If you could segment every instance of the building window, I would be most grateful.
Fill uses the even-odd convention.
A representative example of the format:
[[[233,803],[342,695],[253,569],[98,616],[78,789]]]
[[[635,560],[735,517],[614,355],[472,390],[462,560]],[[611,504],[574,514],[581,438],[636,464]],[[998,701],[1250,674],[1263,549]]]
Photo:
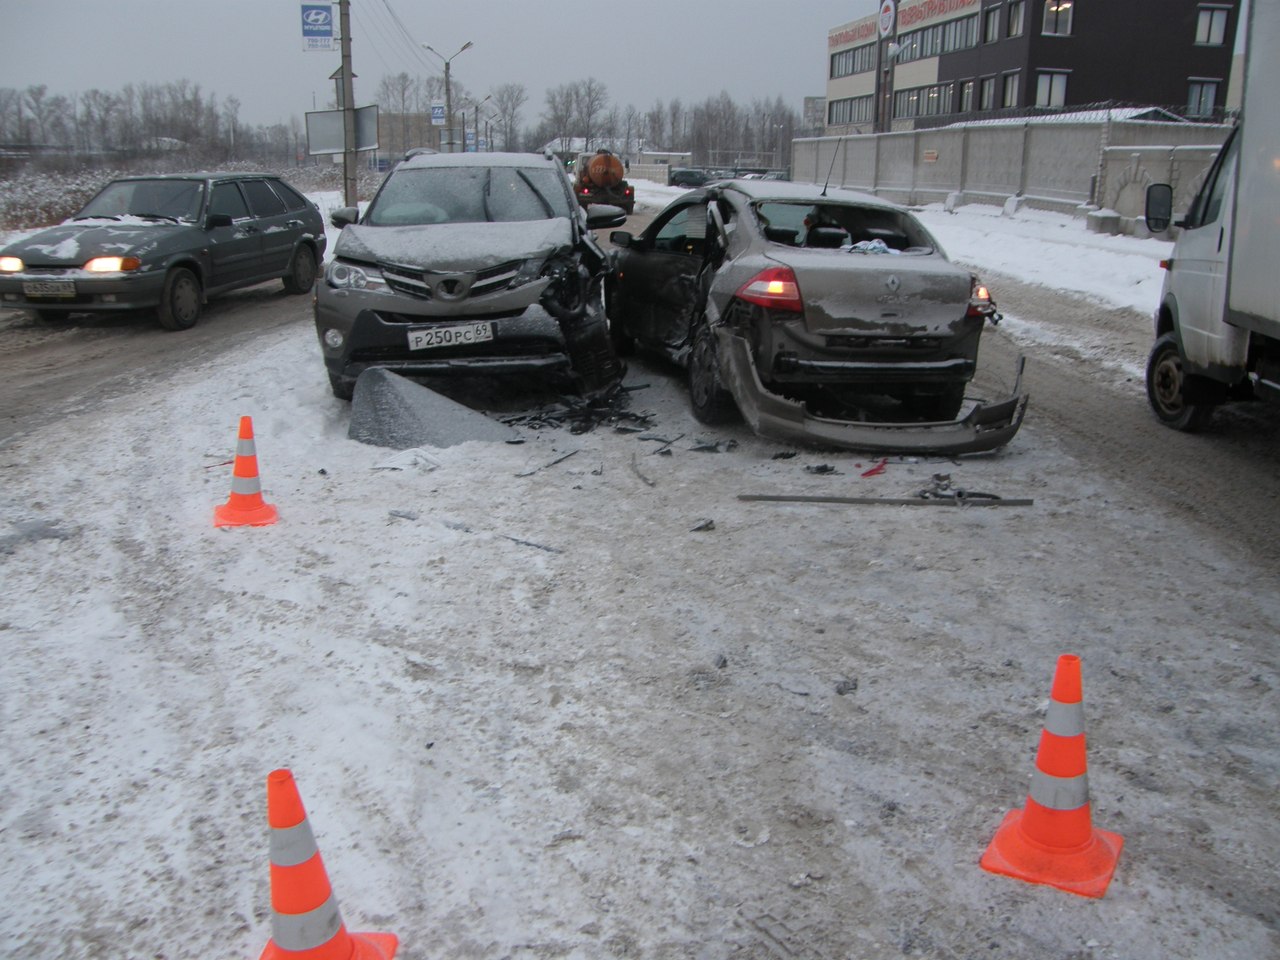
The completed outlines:
[[[855,74],[874,71],[875,44],[868,44],[863,46],[839,52],[831,56],[831,66],[830,79],[836,79]]]
[[[1190,117],[1208,117],[1213,115],[1215,107],[1219,80],[1192,79],[1189,84],[1188,106],[1187,111]]]
[[[1023,0],[1014,0],[1009,5],[1007,24],[1007,37],[1017,37],[1022,35],[1024,30],[1025,4]]]
[[[1225,42],[1229,8],[1200,7],[1198,16],[1195,43],[1201,45],[1222,46]]]
[[[1066,99],[1066,88],[1068,74],[1064,72],[1041,72],[1037,79],[1036,107],[1061,107],[1065,105]]]
[[[983,43],[992,43],[997,42],[1000,38],[1000,8],[998,6],[987,9],[983,15]]]
[[[912,89],[896,91],[894,95],[894,118],[909,118],[923,116],[935,116],[951,113],[954,94],[954,84],[950,82]]]
[[[1019,72],[1014,72],[1005,75],[1003,78],[1002,91],[1002,106],[1007,108],[1019,106]]]
[[[961,83],[959,113],[966,114],[972,112],[973,108],[974,92],[974,80],[966,80]]]
[[[971,48],[977,46],[978,30],[978,16],[974,15],[947,22],[939,27],[943,33],[943,52],[947,53]]]
[[[828,105],[828,124],[834,126],[872,122],[873,96],[862,96],[831,101]]]
[[[1049,36],[1071,36],[1073,0],[1046,0],[1044,8],[1044,16],[1042,34]]]
[[[989,111],[995,109],[995,91],[996,77],[987,77],[980,80],[980,95],[979,108],[983,111]]]

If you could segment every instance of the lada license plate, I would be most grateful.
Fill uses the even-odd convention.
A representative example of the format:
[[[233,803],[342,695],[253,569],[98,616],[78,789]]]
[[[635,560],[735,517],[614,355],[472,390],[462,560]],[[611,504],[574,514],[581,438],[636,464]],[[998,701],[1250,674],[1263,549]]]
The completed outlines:
[[[458,346],[494,340],[492,321],[479,321],[473,323],[415,329],[408,331],[408,346],[410,350],[422,350],[443,347]]]
[[[74,281],[24,281],[22,287],[24,295],[31,297],[74,297],[76,293]]]

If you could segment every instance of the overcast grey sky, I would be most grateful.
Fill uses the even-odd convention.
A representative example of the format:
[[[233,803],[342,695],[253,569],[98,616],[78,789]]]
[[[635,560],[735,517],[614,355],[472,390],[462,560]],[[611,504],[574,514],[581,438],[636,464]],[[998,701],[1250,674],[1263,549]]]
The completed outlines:
[[[544,109],[546,89],[592,76],[605,83],[613,104],[648,109],[657,99],[699,102],[724,90],[738,103],[779,95],[798,111],[804,96],[824,95],[827,29],[875,12],[878,0],[641,0],[637,3],[527,0],[351,0],[356,102],[371,103],[384,74],[441,75],[440,62],[417,46],[426,42],[448,57],[470,40],[475,45],[453,60],[452,76],[480,95],[503,83],[523,83],[530,96],[523,121],[530,125]],[[279,123],[330,104],[339,54],[302,51],[301,0],[127,0],[0,0],[4,50],[0,58],[0,89],[45,84],[50,94],[73,96],[95,87],[112,93],[131,83],[164,83],[184,79],[199,84],[204,93],[241,100],[240,121],[251,125]]]

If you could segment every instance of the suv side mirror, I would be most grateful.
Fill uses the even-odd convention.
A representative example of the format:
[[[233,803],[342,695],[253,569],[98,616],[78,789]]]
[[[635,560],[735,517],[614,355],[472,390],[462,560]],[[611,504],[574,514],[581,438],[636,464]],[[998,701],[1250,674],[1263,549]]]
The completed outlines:
[[[357,207],[344,207],[333,210],[330,216],[330,222],[335,227],[340,228],[358,221],[359,215]]]
[[[1161,233],[1169,227],[1172,219],[1172,202],[1173,196],[1172,187],[1168,184],[1158,183],[1150,185],[1147,189],[1145,205],[1145,219],[1148,230],[1154,233]]]
[[[634,238],[630,232],[624,231],[612,231],[609,236],[609,240],[613,245],[621,248],[625,248],[632,245]]]
[[[620,226],[628,219],[624,209],[613,205],[602,204],[589,207],[587,211],[587,229],[602,229]]]

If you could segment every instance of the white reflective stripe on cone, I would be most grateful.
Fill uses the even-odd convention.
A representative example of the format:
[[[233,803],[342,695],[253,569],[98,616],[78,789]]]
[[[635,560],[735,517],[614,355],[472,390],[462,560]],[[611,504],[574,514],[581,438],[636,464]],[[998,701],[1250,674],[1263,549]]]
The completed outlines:
[[[233,475],[231,489],[231,493],[246,495],[258,493],[261,491],[260,480],[257,476],[251,477],[241,477]]]
[[[314,910],[299,914],[282,914],[277,912],[273,915],[272,928],[272,940],[280,949],[298,952],[315,949],[331,941],[342,925],[336,897],[331,894],[324,904]]]
[[[1045,773],[1037,767],[1033,772],[1029,794],[1031,799],[1045,808],[1064,811],[1074,810],[1088,803],[1089,798],[1087,773],[1072,777],[1058,777]]]
[[[245,438],[237,440],[237,446],[236,455],[241,457],[248,456],[256,456],[253,438]]]
[[[1084,713],[1082,702],[1070,703],[1063,703],[1051,700],[1048,708],[1044,730],[1052,734],[1062,737],[1069,737],[1081,735],[1085,732]]]
[[[291,828],[276,828],[271,831],[269,849],[270,864],[280,867],[292,867],[306,862],[316,855],[318,850],[309,822],[305,821]]]

